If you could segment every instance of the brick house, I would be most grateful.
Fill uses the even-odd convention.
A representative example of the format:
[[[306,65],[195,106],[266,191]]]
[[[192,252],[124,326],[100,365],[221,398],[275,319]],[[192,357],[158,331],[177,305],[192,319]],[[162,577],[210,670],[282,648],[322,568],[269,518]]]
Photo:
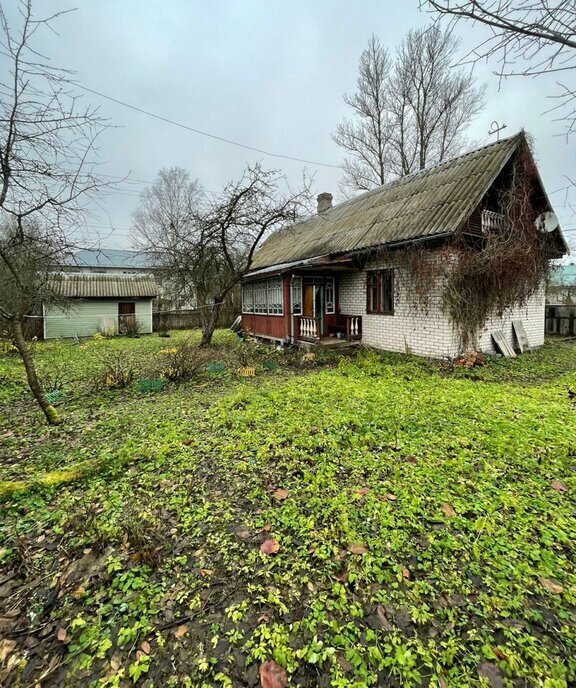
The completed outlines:
[[[456,327],[443,306],[443,284],[439,278],[428,285],[425,308],[420,308],[405,267],[395,262],[393,252],[414,246],[425,247],[431,265],[436,261],[450,261],[450,243],[456,236],[475,243],[480,251],[487,232],[496,231],[503,220],[497,205],[498,190],[508,182],[515,157],[527,148],[523,132],[515,136],[489,145],[433,167],[405,177],[333,207],[331,194],[319,194],[317,215],[271,235],[257,252],[250,270],[242,283],[242,327],[255,336],[287,343],[337,344],[355,341],[376,348],[433,357],[452,357],[460,353],[460,341]],[[495,352],[491,333],[500,329],[511,346],[517,345],[511,321],[522,320],[531,347],[544,343],[545,290],[543,285],[527,301],[503,313],[493,313],[478,333],[474,347],[487,353]],[[552,212],[551,205],[536,171],[531,201],[536,213]],[[564,255],[568,249],[558,226],[547,238],[551,258]]]

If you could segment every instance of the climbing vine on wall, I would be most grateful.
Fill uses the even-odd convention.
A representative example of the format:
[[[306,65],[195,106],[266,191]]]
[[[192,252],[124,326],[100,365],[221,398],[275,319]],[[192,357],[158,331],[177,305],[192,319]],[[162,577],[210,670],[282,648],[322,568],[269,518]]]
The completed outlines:
[[[357,257],[361,264],[372,261],[396,267],[396,288],[414,312],[427,315],[432,299],[439,298],[441,307],[449,314],[458,336],[461,349],[476,347],[480,331],[491,316],[501,315],[515,307],[522,306],[543,285],[549,269],[550,249],[550,237],[536,230],[535,219],[547,207],[539,189],[538,177],[528,143],[524,141],[513,160],[502,173],[498,182],[486,198],[482,209],[487,212],[484,231],[476,236],[469,234],[461,234],[433,250],[428,244],[418,243],[400,248],[387,248],[365,252]]]

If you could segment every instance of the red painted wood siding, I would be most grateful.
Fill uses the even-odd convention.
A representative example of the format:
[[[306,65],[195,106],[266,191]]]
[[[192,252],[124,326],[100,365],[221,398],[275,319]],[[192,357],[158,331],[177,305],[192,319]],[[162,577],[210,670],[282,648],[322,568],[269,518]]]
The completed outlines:
[[[249,332],[258,336],[264,336],[282,340],[290,338],[290,274],[282,274],[283,290],[283,315],[251,314],[242,314],[242,327],[245,332]]]

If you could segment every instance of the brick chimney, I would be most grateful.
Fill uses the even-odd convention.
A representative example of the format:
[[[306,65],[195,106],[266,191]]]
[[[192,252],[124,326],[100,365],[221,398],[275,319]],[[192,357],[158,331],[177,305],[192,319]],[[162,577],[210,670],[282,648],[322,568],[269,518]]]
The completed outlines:
[[[323,192],[317,196],[317,213],[321,214],[332,208],[333,195],[327,192]]]

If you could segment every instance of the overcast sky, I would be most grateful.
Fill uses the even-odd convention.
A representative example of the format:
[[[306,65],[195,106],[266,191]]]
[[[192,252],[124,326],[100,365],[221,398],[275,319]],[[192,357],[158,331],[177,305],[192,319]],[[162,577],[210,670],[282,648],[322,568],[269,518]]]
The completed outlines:
[[[359,56],[373,32],[392,50],[409,29],[426,25],[431,18],[418,9],[418,0],[211,0],[35,0],[36,13],[79,7],[57,21],[58,36],[46,30],[38,34],[36,46],[59,66],[75,70],[79,84],[189,126],[266,151],[338,166],[343,156],[330,137],[336,126],[348,113],[341,95],[354,90]],[[162,167],[182,166],[211,192],[240,175],[246,163],[261,160],[266,167],[280,168],[296,184],[305,165],[299,162],[269,157],[181,129],[85,92],[84,96],[118,127],[107,132],[101,146],[102,172],[134,179],[104,201],[102,210],[87,220],[89,233],[103,236],[102,244],[109,247],[130,247],[131,216],[138,203],[138,194]],[[554,92],[555,76],[532,80],[518,78],[499,84],[492,71],[497,65],[477,65],[473,74],[488,85],[487,106],[470,129],[469,136],[481,146],[495,139],[487,134],[493,119],[508,126],[502,135],[511,135],[523,127],[534,136],[536,156],[543,180],[564,229],[576,239],[576,217],[565,196],[566,175],[576,176],[576,136],[568,144],[550,114],[543,114],[552,104],[546,97]],[[338,201],[339,168],[306,164],[307,171],[314,175],[314,192],[331,191]],[[457,32],[469,47],[483,37],[481,30],[461,25]],[[0,0],[10,20],[16,20],[16,0]]]

